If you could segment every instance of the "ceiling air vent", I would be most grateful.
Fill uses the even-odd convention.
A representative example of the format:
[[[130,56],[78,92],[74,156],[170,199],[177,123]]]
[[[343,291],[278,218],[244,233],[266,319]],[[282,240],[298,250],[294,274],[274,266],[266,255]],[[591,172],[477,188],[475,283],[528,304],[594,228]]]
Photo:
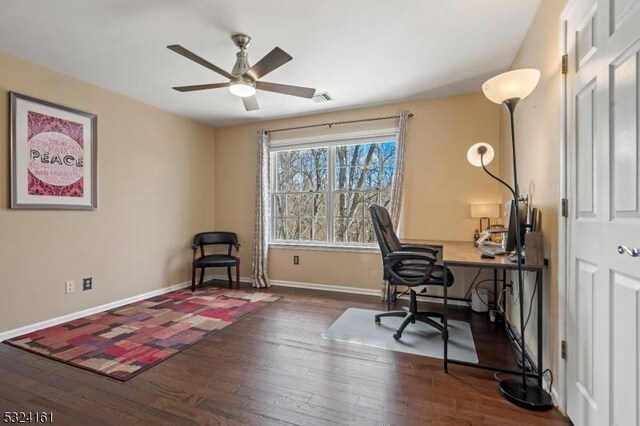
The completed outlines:
[[[313,101],[318,102],[325,102],[332,101],[335,99],[327,92],[321,92],[323,93],[318,93],[313,96]]]

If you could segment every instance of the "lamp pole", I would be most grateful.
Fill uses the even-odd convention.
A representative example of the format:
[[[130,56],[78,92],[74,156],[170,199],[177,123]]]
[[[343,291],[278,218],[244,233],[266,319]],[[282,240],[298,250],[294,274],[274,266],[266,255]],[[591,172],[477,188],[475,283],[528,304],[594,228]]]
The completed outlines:
[[[520,341],[522,374],[521,381],[513,380],[501,380],[500,385],[500,391],[504,397],[516,404],[532,410],[545,410],[553,408],[553,402],[549,393],[538,386],[527,383],[525,331],[523,293],[524,289],[523,263],[522,252],[521,227],[519,213],[519,202],[520,198],[517,173],[516,146],[514,119],[515,109],[521,98],[510,98],[501,103],[509,111],[513,162],[513,189],[505,182],[490,174],[482,162],[482,166],[485,171],[509,188],[513,196],[515,211],[510,212],[515,215],[515,224],[516,230],[515,234],[518,282],[518,292],[520,320]],[[538,311],[538,315],[543,314]]]
[[[487,174],[502,184],[511,192],[514,202],[511,214],[514,215],[516,248],[518,290],[520,321],[520,340],[522,373],[521,380],[501,380],[500,385],[500,391],[505,398],[516,404],[532,410],[545,410],[553,407],[551,396],[543,389],[527,382],[525,332],[523,293],[524,287],[521,228],[519,213],[519,192],[517,180],[517,170],[514,123],[514,117],[515,107],[520,99],[509,99],[503,103],[510,115],[511,132],[513,155],[513,170],[514,182],[513,187],[503,180],[491,173],[486,167],[484,156],[489,154],[487,145],[481,145],[477,147],[477,153],[480,157],[480,165]],[[488,161],[492,158],[492,154]]]
[[[485,165],[484,156],[487,155],[487,165],[493,157],[493,148],[485,143],[479,143],[472,146],[467,153],[467,159],[473,166],[482,166],[485,172],[508,188],[513,196],[514,217],[515,230],[518,288],[519,292],[520,334],[522,380],[502,380],[499,385],[500,391],[505,398],[513,403],[532,410],[545,410],[553,408],[553,402],[549,393],[540,387],[527,382],[525,334],[523,293],[524,285],[521,231],[519,212],[519,201],[520,197],[518,183],[516,153],[516,143],[514,117],[515,109],[519,102],[533,92],[538,83],[541,73],[535,69],[519,69],[505,72],[488,80],[483,84],[482,89],[485,95],[489,100],[506,108],[509,113],[513,162],[513,187],[490,172]]]
[[[516,247],[519,299],[521,343],[521,349],[522,355],[521,359],[522,365],[522,391],[526,393],[526,378],[525,335],[524,318],[523,293],[523,282],[524,280],[522,266],[522,252],[521,229],[519,210],[519,202],[520,196],[519,191],[517,174],[516,153],[514,115],[515,109],[520,99],[518,98],[514,98],[503,101],[503,104],[509,113],[510,121],[512,149],[512,153],[514,188],[513,192],[514,200],[515,212],[516,236],[515,234]]]

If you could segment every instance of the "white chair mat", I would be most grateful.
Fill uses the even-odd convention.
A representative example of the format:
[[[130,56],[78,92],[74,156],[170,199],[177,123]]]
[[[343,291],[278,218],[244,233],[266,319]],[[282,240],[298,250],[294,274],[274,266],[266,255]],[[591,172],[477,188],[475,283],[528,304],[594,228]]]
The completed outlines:
[[[374,316],[385,311],[378,311],[354,308],[349,308],[321,335],[326,339],[409,353],[443,359],[444,343],[440,331],[426,323],[418,322],[408,325],[405,329],[400,340],[395,340],[393,335],[404,319],[397,317],[382,317],[380,325],[375,324]],[[479,363],[469,323],[461,321],[448,320],[449,336],[449,358],[474,363]]]

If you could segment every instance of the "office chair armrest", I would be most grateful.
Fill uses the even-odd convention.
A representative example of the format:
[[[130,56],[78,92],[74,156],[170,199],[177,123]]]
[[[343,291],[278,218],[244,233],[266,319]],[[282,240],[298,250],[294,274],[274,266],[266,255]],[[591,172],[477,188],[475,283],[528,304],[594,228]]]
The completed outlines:
[[[437,259],[434,257],[424,253],[408,251],[396,251],[388,254],[384,260],[395,263],[409,260],[416,261],[422,261],[430,263],[435,263]]]
[[[425,245],[402,245],[401,250],[403,251],[420,252],[424,252],[433,254],[435,257],[439,252],[439,250],[433,247]]]
[[[386,272],[394,284],[412,286],[423,284],[430,278],[436,259],[423,253],[409,252],[391,252],[385,259],[385,268]],[[418,267],[423,267],[424,269],[420,275],[416,277],[399,276],[397,269],[398,266],[408,266],[402,263],[407,261],[411,261],[411,266]]]

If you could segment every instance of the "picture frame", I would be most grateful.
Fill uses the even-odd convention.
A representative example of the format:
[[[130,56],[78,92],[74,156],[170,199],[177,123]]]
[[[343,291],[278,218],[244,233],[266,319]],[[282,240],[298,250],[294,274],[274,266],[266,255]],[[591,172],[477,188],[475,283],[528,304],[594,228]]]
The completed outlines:
[[[11,209],[46,209],[93,210],[97,209],[97,119],[96,115],[10,91],[10,143],[11,173]]]

